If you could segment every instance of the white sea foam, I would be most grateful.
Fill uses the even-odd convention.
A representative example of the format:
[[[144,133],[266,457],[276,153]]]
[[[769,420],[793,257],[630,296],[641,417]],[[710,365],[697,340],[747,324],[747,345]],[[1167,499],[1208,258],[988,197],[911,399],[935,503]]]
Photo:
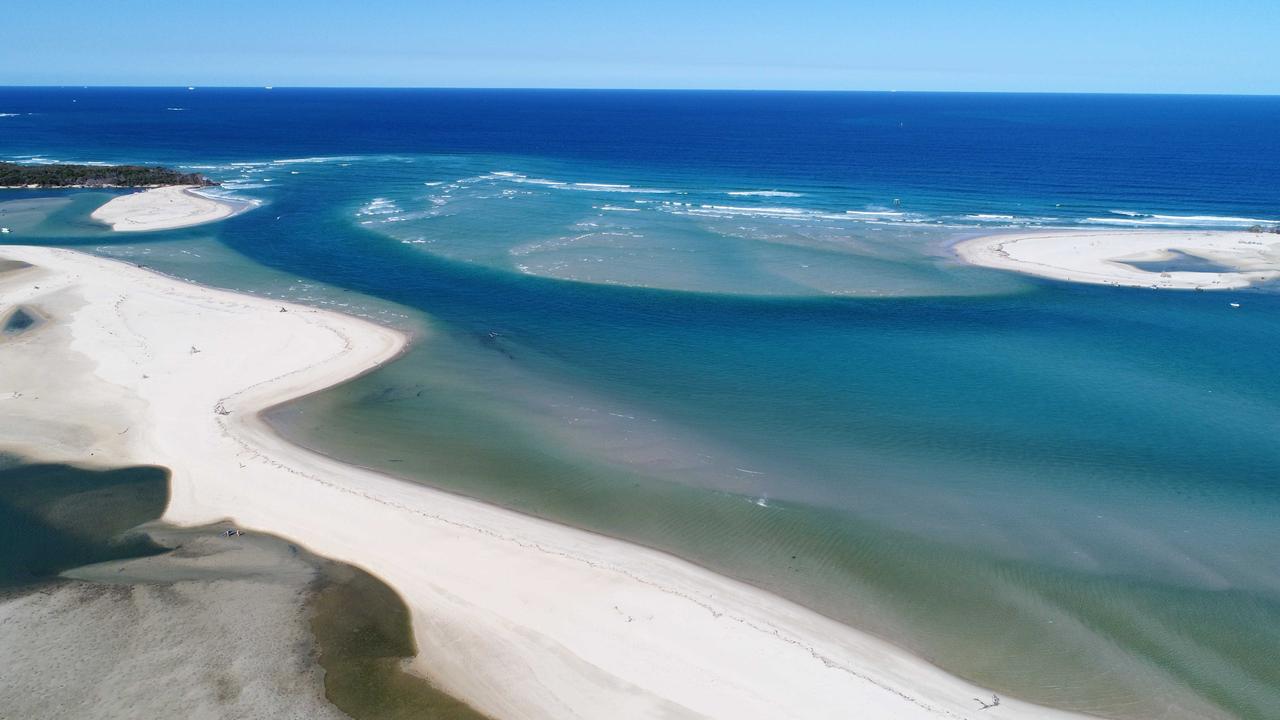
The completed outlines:
[[[222,187],[229,190],[237,190],[258,189],[266,187],[265,183],[261,183],[246,181],[225,181],[221,183]]]
[[[1022,216],[1009,214],[987,213],[976,213],[959,216],[942,216],[934,221],[946,227],[955,227],[959,228],[972,227],[972,223],[992,223],[1004,226],[1016,226],[1020,227],[1038,225],[1074,223],[1059,217],[1043,216]]]
[[[319,164],[333,162],[351,162],[361,159],[360,156],[318,156],[314,157],[293,158],[272,160],[270,164],[275,165],[308,164]]]
[[[844,215],[852,216],[886,218],[895,217],[905,217],[905,213],[900,211],[880,210],[868,210],[862,211],[846,210]]]
[[[371,216],[380,217],[384,221],[391,221],[404,218],[397,218],[385,217],[401,214],[402,210],[393,200],[386,198],[377,198],[367,203],[358,210],[356,215],[364,217]]]
[[[499,180],[527,184],[550,186],[560,186],[568,184],[563,182],[544,178],[529,177],[523,174],[511,171],[494,171],[486,175],[468,179],[469,181],[488,180]]]
[[[661,194],[667,194],[675,191],[665,189],[636,187],[624,184],[600,183],[584,183],[580,182],[563,187],[570,189],[584,191],[603,192],[626,193]]]
[[[657,194],[668,194],[680,191],[668,189],[643,187],[636,187],[628,184],[585,182],[571,182],[539,177],[531,177],[515,171],[501,170],[491,172],[486,175],[459,180],[459,184],[484,181],[501,181],[537,185],[575,191],[626,193]]]
[[[521,177],[517,178],[512,178],[512,181],[521,183],[548,186],[558,187],[566,185],[564,182],[541,178],[536,178]]]
[[[0,117],[15,117],[20,116],[20,113],[0,113]]]
[[[189,191],[193,194],[203,196],[210,199],[224,201],[233,203],[239,206],[245,206],[253,208],[261,207],[266,203],[263,200],[239,195],[233,191],[237,188],[215,187],[211,187]]]
[[[1124,210],[1112,210],[1108,213],[1129,218],[1158,220],[1163,221],[1183,221],[1191,223],[1200,223],[1255,224],[1280,222],[1280,219],[1270,219],[1234,216],[1199,215],[1173,215],[1153,213],[1146,213]]]
[[[1186,223],[1150,218],[1105,218],[1089,217],[1080,222],[1088,224],[1159,227],[1174,227],[1184,225]]]
[[[783,207],[756,207],[670,202],[663,205],[672,208],[681,208],[683,212],[690,214],[734,216],[798,217],[810,216],[815,218],[823,213],[817,211]]]
[[[46,165],[55,164],[61,161],[55,159],[51,159],[43,156],[34,155],[32,156],[14,156],[13,161],[19,164],[40,165]]]
[[[340,163],[345,164],[363,158],[359,156],[325,156],[323,157],[291,158],[272,160],[246,161],[229,162],[222,164],[182,165],[181,167],[192,169],[233,171],[267,171],[291,165],[302,164]]]
[[[1151,216],[1156,219],[1197,223],[1247,224],[1257,224],[1276,223],[1280,221],[1276,219],[1266,219],[1242,217],[1222,216],[1185,216],[1163,215],[1156,214]]]
[[[103,161],[90,160],[50,158],[40,155],[21,155],[19,156],[10,156],[8,161],[14,163],[22,165],[37,165],[72,164],[84,165],[102,167],[114,164]]]
[[[732,196],[746,196],[769,197],[787,197],[792,198],[804,196],[800,193],[787,191],[767,190],[752,190],[748,191],[730,191],[725,194]]]
[[[899,211],[883,210],[849,210],[841,212],[835,212],[813,209],[776,206],[745,206],[686,203],[672,201],[662,203],[661,210],[675,214],[705,217],[750,217],[789,220],[825,220],[846,221],[891,220],[911,222],[919,221]]]
[[[1280,220],[1244,217],[1204,215],[1179,215],[1147,214],[1128,211],[1113,211],[1111,213],[1120,217],[1091,217],[1084,219],[1082,223],[1134,226],[1180,227],[1185,226],[1230,227],[1246,227],[1256,225],[1274,225],[1280,223]]]

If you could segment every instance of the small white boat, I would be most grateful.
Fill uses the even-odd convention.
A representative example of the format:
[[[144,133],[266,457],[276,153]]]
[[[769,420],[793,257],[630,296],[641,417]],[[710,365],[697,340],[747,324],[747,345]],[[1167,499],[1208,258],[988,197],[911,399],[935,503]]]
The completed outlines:
[[[0,234],[10,234],[11,230],[7,227],[0,227]]]

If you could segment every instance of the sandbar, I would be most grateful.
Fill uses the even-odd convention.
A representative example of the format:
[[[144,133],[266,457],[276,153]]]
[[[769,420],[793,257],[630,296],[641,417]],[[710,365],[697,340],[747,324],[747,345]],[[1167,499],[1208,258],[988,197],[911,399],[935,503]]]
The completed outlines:
[[[180,228],[214,222],[228,218],[251,207],[249,203],[235,203],[196,192],[195,186],[166,186],[118,196],[93,211],[91,218],[111,226],[114,231],[127,232],[139,232]]]
[[[972,264],[1072,282],[1161,289],[1203,290],[1240,289],[1280,278],[1280,236],[1273,233],[1236,231],[1115,230],[1075,229],[990,235],[966,240],[954,246],[958,257]]]

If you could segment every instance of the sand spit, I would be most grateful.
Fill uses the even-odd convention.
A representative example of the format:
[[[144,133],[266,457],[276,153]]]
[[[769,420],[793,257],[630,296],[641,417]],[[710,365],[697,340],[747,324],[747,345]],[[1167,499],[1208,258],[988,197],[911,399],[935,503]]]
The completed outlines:
[[[1242,288],[1280,278],[1280,235],[1239,231],[1089,230],[1062,230],[991,235],[964,241],[954,247],[959,257],[973,264],[1073,282],[1162,289],[1216,290]]]
[[[38,302],[48,318],[41,332],[0,345],[0,448],[47,460],[92,458],[111,465],[154,463],[172,469],[172,494],[165,521],[198,526],[224,518],[285,537],[328,557],[364,568],[400,592],[411,611],[419,654],[414,666],[442,688],[495,718],[723,718],[736,720],[794,718],[1066,718],[1074,715],[1008,699],[985,711],[974,700],[992,693],[948,674],[898,648],[767,593],[658,552],[355,468],[285,442],[260,419],[259,410],[331,385],[396,357],[407,341],[401,333],[347,316],[183,283],[122,263],[55,248],[2,247],[0,257],[38,265],[30,272],[0,277],[0,307]]]
[[[111,226],[114,231],[137,232],[179,228],[219,221],[252,207],[247,204],[238,204],[201,194],[195,190],[195,186],[167,186],[119,196],[112,199],[90,214],[93,219]]]

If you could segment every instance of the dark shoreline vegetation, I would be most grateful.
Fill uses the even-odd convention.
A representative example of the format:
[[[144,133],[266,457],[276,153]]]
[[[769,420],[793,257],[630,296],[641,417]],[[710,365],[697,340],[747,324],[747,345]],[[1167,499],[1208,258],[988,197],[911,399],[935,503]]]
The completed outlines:
[[[162,555],[178,549],[157,542],[137,526],[160,519],[169,499],[169,472],[164,467],[140,466],[106,470],[86,469],[67,464],[38,464],[0,453],[0,598],[30,592],[52,583],[92,581],[61,579],[60,572],[96,563]],[[404,662],[416,654],[408,608],[394,590],[363,570],[304,552],[301,556],[318,570],[307,600],[316,661],[324,670],[325,699],[356,720],[394,720],[412,718],[428,720],[484,720],[484,716],[420,678],[405,671]]]
[[[213,186],[218,184],[197,173],[183,173],[161,166],[52,164],[46,165],[28,165],[0,162],[0,187],[77,188],[136,188],[180,185]]]

